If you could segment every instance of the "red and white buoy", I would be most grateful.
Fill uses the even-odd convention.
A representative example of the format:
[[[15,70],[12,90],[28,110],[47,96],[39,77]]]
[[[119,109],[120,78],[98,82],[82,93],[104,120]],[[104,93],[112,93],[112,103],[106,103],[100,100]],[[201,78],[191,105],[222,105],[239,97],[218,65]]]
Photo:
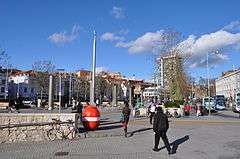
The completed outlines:
[[[96,130],[98,127],[100,123],[100,113],[97,108],[96,106],[92,106],[90,105],[86,107],[83,112],[82,117],[83,117],[82,119],[84,128],[88,130]]]

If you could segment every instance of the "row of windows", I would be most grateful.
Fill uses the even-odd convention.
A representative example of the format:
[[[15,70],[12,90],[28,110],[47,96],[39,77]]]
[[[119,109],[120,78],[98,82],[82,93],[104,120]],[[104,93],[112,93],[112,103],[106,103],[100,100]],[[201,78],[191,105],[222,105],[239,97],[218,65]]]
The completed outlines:
[[[26,87],[24,87],[23,91],[24,93],[28,93],[28,88]],[[1,93],[3,93],[5,92],[5,87],[1,87],[1,91],[0,89]],[[34,93],[34,88],[31,88],[30,93]]]
[[[28,88],[26,86],[24,89],[24,93],[28,93]],[[30,93],[34,93],[34,88],[31,88]]]

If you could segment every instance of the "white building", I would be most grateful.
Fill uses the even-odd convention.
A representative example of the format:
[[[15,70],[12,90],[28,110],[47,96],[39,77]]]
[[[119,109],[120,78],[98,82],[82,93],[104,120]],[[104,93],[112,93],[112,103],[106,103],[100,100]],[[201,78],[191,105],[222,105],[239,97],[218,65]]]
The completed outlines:
[[[158,65],[156,69],[157,69],[156,76],[155,74],[156,78],[155,79],[159,86],[163,87],[161,88],[169,89],[169,80],[168,82],[170,75],[171,77],[174,72],[174,66],[175,68],[177,64],[181,62],[181,58],[178,56],[174,54],[169,55],[165,56],[164,56],[160,58],[157,58]]]
[[[236,94],[236,93],[240,92],[240,69],[233,71],[229,71],[225,73],[215,81],[216,87],[216,95],[223,95],[227,98],[231,97],[234,98]]]
[[[10,90],[14,93],[10,96],[13,96],[15,99],[17,96],[25,98],[29,98],[34,99],[36,97],[37,89],[38,88],[35,80],[34,79],[33,75],[33,71],[20,71],[14,74],[9,77],[9,82],[14,84],[15,85],[11,88],[15,90]]]
[[[160,95],[162,95],[164,91],[161,87],[157,86],[159,87],[149,87],[144,89],[143,94],[143,98],[146,99],[153,99],[154,97],[159,98],[160,98]]]

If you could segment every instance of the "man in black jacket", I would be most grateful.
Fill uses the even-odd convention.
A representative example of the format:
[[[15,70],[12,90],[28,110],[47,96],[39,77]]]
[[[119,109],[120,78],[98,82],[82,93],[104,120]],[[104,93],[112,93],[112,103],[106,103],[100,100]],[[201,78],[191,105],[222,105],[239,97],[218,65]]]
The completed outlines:
[[[158,147],[160,138],[161,137],[168,151],[168,154],[172,154],[172,151],[167,137],[166,133],[169,127],[168,119],[166,115],[167,114],[164,114],[162,109],[161,107],[157,107],[156,110],[157,112],[154,117],[153,130],[155,133],[155,145],[153,149],[153,151],[158,151]]]

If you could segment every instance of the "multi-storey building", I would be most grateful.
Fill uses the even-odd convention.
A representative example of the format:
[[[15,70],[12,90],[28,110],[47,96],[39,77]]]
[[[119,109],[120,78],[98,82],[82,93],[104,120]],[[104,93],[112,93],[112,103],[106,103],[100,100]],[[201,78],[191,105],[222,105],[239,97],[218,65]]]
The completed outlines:
[[[169,88],[169,84],[170,82],[169,79],[171,78],[169,77],[174,75],[175,71],[174,71],[177,65],[179,65],[180,62],[181,64],[181,57],[174,54],[169,55],[165,56],[157,59],[158,65],[156,69],[157,69],[157,78],[155,79],[156,81],[159,85],[160,86],[167,89]]]
[[[215,80],[216,86],[216,95],[223,95],[228,98],[234,98],[237,93],[240,92],[240,69],[236,69],[238,70],[234,70],[223,73],[219,78]]]

